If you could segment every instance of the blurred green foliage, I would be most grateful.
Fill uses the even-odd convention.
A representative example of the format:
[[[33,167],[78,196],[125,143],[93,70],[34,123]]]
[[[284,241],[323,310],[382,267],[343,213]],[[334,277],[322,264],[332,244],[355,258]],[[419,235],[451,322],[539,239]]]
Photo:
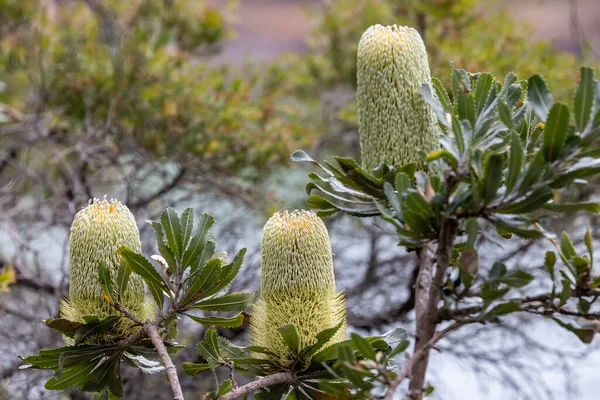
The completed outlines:
[[[312,79],[307,70],[296,69],[295,80],[285,76],[290,63],[285,61],[266,66],[250,63],[234,66],[215,66],[190,50],[216,45],[232,33],[227,26],[228,16],[201,2],[151,0],[131,2],[95,1],[39,4],[35,1],[9,1],[7,8],[17,14],[28,8],[28,18],[0,37],[0,80],[5,82],[4,100],[11,109],[37,115],[49,131],[61,134],[65,147],[73,144],[81,137],[109,140],[113,146],[126,152],[131,145],[156,159],[173,158],[184,164],[186,155],[202,161],[203,171],[235,173],[250,167],[256,171],[287,162],[291,151],[314,141],[319,121],[313,115],[315,102],[311,99],[303,100],[299,85]]]
[[[578,66],[581,61],[571,54],[557,50],[547,41],[533,42],[531,38],[533,31],[529,25],[514,22],[497,0],[326,0],[324,9],[314,13],[316,27],[311,43],[325,59],[314,61],[320,66],[320,78],[328,82],[356,84],[356,58],[357,44],[363,32],[373,24],[389,25],[394,24],[412,26],[418,29],[425,40],[433,76],[446,76],[450,61],[458,68],[474,71],[485,71],[501,76],[511,71],[520,76],[527,77],[542,70],[549,84],[556,88],[555,97],[565,100],[572,94],[567,90],[578,80]]]

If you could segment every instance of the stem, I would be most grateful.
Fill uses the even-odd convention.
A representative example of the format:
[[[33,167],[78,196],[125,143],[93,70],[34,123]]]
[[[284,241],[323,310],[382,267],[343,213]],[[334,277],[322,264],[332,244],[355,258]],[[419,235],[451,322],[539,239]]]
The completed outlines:
[[[219,400],[232,400],[241,398],[248,395],[253,392],[271,385],[287,383],[293,383],[295,379],[294,375],[289,372],[281,372],[258,379],[236,389],[224,395],[219,397]]]
[[[176,369],[171,359],[163,342],[158,333],[157,326],[151,323],[146,323],[144,326],[144,330],[151,340],[159,355],[162,362],[165,367],[167,376],[170,382],[174,400],[184,400]]]
[[[456,219],[449,218],[442,213],[436,254],[435,259],[429,246],[422,248],[419,253],[419,277],[417,282],[416,303],[415,307],[416,313],[416,336],[414,350],[415,354],[422,354],[413,363],[410,374],[409,392],[407,398],[413,400],[421,400],[429,357],[429,342],[433,340],[438,320],[438,305],[440,297],[440,287],[442,286],[445,273],[451,258],[453,243],[457,233],[458,223]],[[454,174],[448,173],[445,177],[444,202],[449,205],[451,192],[457,178]],[[431,279],[434,259],[437,265],[434,280]]]
[[[411,365],[414,364],[409,389],[409,398],[419,398],[419,394],[422,392],[427,363],[426,345],[431,339],[435,330],[436,322],[432,315],[429,305],[432,292],[432,274],[434,259],[433,254],[429,246],[420,249],[418,254],[419,258],[419,272],[417,280],[415,295],[416,329],[416,335],[414,349],[415,357]]]

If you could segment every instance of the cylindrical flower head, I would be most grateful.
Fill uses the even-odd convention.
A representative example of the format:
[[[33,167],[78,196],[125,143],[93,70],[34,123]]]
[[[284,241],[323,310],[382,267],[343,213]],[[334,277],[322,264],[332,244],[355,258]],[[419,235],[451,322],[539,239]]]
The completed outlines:
[[[254,306],[251,319],[251,344],[266,348],[277,356],[269,358],[285,367],[293,362],[291,351],[280,336],[278,329],[286,324],[294,324],[298,330],[301,348],[316,342],[316,335],[323,330],[344,323],[326,346],[346,339],[345,304],[342,292],[336,292],[331,247],[327,230],[321,219],[311,211],[301,211],[277,213],[265,224],[261,248],[261,297]],[[268,357],[258,353],[256,357]]]
[[[126,206],[115,200],[104,200],[95,199],[75,216],[71,229],[69,240],[70,269],[69,274],[69,300],[61,303],[61,316],[71,321],[84,322],[83,316],[95,315],[101,319],[111,315],[121,315],[103,296],[103,291],[99,282],[99,265],[103,261],[108,268],[115,288],[120,260],[117,250],[124,245],[136,252],[141,252],[139,232],[133,215]],[[155,312],[153,304],[146,299],[143,281],[137,274],[131,274],[125,292],[121,298],[120,303],[139,319],[143,321],[154,316]],[[114,337],[127,335],[134,329],[132,323],[127,318],[123,318],[116,324]],[[101,340],[111,340],[110,335],[104,335]]]
[[[405,164],[413,161],[422,166],[423,162],[419,153],[422,149],[426,154],[438,148],[438,128],[436,118],[431,108],[422,97],[421,86],[431,81],[430,71],[425,46],[419,34],[415,29],[407,27],[373,25],[362,36],[358,46],[357,67],[357,101],[362,164],[365,169],[372,170],[383,160],[393,164]]]

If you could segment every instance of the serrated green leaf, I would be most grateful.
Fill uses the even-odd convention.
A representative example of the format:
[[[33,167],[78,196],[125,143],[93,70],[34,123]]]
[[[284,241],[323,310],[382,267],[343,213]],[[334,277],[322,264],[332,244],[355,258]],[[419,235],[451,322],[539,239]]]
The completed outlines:
[[[432,82],[436,92],[437,96],[443,107],[445,112],[452,113],[452,105],[448,94],[440,80],[438,78],[432,77]]]
[[[188,317],[200,324],[208,326],[218,326],[228,328],[238,327],[242,325],[244,321],[244,314],[240,313],[233,317],[228,318],[226,317],[198,317],[185,313],[184,314]]]
[[[544,130],[543,146],[542,148],[546,161],[551,162],[557,160],[562,152],[565,145],[568,131],[569,115],[568,107],[564,104],[560,103],[555,103],[552,107],[549,112]]]
[[[306,346],[302,351],[302,354],[306,357],[310,357],[317,352],[321,350],[321,349],[339,330],[344,323],[344,321],[340,321],[340,323],[334,327],[323,330],[316,335],[316,340],[315,344]]]
[[[213,258],[206,263],[201,269],[190,275],[186,278],[187,288],[185,294],[181,302],[182,305],[187,305],[203,298],[205,293],[209,288],[214,286],[217,278],[221,274],[222,270],[221,266],[222,262],[220,258]]]
[[[112,298],[113,296],[112,283],[110,273],[110,271],[106,265],[103,261],[99,263],[99,283],[102,289],[104,299],[111,304],[115,303]]]
[[[492,75],[488,73],[482,73],[478,75],[475,85],[475,97],[476,111],[478,116],[482,112],[484,108],[490,91],[494,80]]]
[[[430,106],[437,118],[439,122],[448,127],[448,122],[446,118],[446,113],[443,105],[437,97],[433,95],[433,89],[431,83],[424,83],[421,88],[422,94],[424,99]]]
[[[515,132],[511,132],[510,150],[508,160],[508,170],[506,180],[506,191],[507,195],[512,192],[516,185],[521,172],[523,166],[524,156],[524,151],[520,137]]]
[[[205,249],[207,245],[207,234],[210,228],[214,223],[214,217],[208,214],[204,213],[199,220],[197,230],[195,235],[191,241],[183,256],[182,265],[183,268],[192,267],[192,269],[197,268],[203,265],[200,260],[204,257]],[[190,273],[195,273],[193,269]],[[211,253],[208,257],[212,257]]]
[[[203,295],[203,297],[208,297],[213,295],[219,292],[229,285],[237,275],[241,268],[247,249],[243,248],[237,253],[232,262],[222,267],[213,284]]]
[[[543,78],[539,75],[535,75],[528,79],[528,101],[531,103],[536,114],[541,121],[545,122],[548,116],[549,112],[553,105],[552,96]]]
[[[183,211],[181,218],[182,242],[182,253],[187,247],[192,234],[194,223],[194,211],[192,208],[188,208]]]
[[[300,344],[299,334],[295,325],[291,324],[288,324],[277,329],[285,342],[292,352],[297,353],[299,352],[299,342]]]
[[[591,116],[592,107],[594,100],[594,82],[593,78],[594,72],[592,68],[584,67],[580,67],[580,79],[574,97],[574,114],[576,126],[580,132],[584,130]]]
[[[126,291],[131,273],[131,270],[123,259],[120,263],[118,272],[117,276],[116,287],[116,291],[119,301],[123,301],[122,297]]]
[[[258,296],[258,291],[253,293],[235,293],[229,294],[219,297],[208,299],[194,304],[192,308],[201,310],[218,311],[226,312],[233,311],[243,311],[256,300]]]
[[[210,328],[206,331],[204,340],[200,342],[196,345],[196,349],[201,356],[207,361],[209,362],[209,369],[210,367],[210,361],[219,361],[221,358],[218,341],[218,336],[214,328]]]
[[[168,208],[163,211],[160,218],[167,240],[169,247],[177,259],[180,260],[183,254],[183,240],[182,231],[179,218],[176,212],[172,208]]]
[[[87,323],[78,329],[75,334],[74,339],[75,345],[78,345],[88,338],[91,338],[95,335],[101,334],[110,330],[122,317],[113,315],[91,323]]]
[[[160,309],[162,309],[164,302],[163,290],[167,289],[163,280],[150,262],[142,255],[134,252],[126,247],[122,247],[118,251],[133,272],[141,276],[146,283],[155,301]]]
[[[208,370],[210,368],[208,364],[204,363],[199,364],[195,363],[187,362],[183,362],[183,368],[186,374],[190,376],[193,376],[202,371]]]

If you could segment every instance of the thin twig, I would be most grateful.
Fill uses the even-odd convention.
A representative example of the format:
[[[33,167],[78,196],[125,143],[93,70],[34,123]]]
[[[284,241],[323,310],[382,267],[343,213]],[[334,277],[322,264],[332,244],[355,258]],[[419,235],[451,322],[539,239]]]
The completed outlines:
[[[289,384],[293,383],[295,379],[294,375],[290,372],[280,372],[260,378],[236,389],[224,395],[219,397],[219,400],[232,400],[241,398],[250,394],[258,390],[272,385],[288,383]]]
[[[156,325],[152,323],[147,323],[142,327],[151,340],[166,370],[167,376],[170,382],[174,400],[184,400],[184,399],[177,372],[175,367],[162,340],[159,335]]]

